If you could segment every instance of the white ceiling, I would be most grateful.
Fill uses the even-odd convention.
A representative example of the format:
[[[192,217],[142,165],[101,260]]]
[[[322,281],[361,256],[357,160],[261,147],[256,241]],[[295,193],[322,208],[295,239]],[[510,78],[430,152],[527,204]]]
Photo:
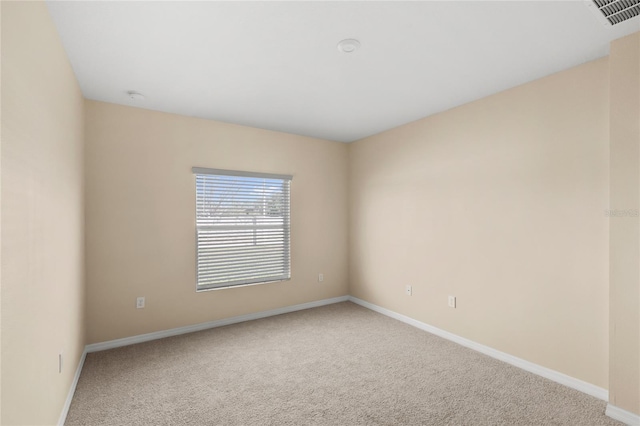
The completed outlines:
[[[356,140],[606,55],[609,41],[640,30],[640,16],[608,29],[588,8],[585,1],[455,1],[401,2],[397,1],[315,2],[66,2],[49,0],[48,5],[84,95],[91,99],[345,142]],[[353,54],[339,53],[335,44],[345,38],[357,38],[362,48]],[[133,102],[125,93],[132,89],[147,96],[143,102]]]

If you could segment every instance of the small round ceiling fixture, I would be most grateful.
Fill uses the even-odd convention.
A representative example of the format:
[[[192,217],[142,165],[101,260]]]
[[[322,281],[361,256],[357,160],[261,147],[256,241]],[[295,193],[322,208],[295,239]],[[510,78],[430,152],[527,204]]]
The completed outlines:
[[[137,101],[141,101],[145,99],[144,95],[135,91],[127,91],[127,94],[131,100]]]
[[[338,50],[344,53],[352,53],[356,51],[360,47],[360,43],[358,40],[354,39],[346,39],[341,41],[337,44],[337,46]]]

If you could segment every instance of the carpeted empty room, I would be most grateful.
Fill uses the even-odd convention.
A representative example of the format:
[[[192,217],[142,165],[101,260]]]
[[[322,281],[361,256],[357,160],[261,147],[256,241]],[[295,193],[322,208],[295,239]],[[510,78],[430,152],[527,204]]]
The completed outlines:
[[[67,419],[66,425],[462,425],[616,425],[620,423],[604,415],[604,402],[349,302],[326,306],[90,354],[86,360]]]
[[[474,425],[640,426],[640,0],[202,1],[124,1],[0,0],[0,426],[245,426]]]

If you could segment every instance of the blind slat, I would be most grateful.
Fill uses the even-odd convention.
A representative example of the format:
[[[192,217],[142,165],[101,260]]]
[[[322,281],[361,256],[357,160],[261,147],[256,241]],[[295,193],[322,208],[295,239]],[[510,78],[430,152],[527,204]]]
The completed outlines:
[[[271,276],[272,280],[266,281],[262,278],[253,278],[231,281],[227,281],[222,283],[218,283],[212,280],[210,281],[203,280],[203,284],[207,289],[224,288],[235,286],[255,284],[270,282],[281,281],[289,279],[291,277],[283,275],[279,277],[272,277]]]
[[[290,176],[223,171],[219,174],[214,173],[215,169],[193,169],[196,174],[197,278],[197,290],[284,280],[290,278]]]

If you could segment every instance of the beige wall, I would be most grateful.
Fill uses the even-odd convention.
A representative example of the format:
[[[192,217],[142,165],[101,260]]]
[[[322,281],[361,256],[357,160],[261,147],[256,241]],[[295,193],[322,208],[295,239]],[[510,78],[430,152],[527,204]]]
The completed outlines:
[[[350,144],[350,294],[480,343],[602,387],[608,387],[608,223],[603,212],[608,206],[608,60],[601,59]],[[458,309],[447,307],[447,295],[457,296]],[[404,285],[413,285],[413,296],[404,296]]]
[[[2,272],[1,263],[2,265],[1,254],[1,242],[0,245],[0,377],[2,370],[2,352],[1,348],[2,338],[2,282],[1,278]],[[2,143],[2,100],[0,95],[0,189],[2,180],[1,178],[2,174],[1,162],[2,154],[1,156],[2,151],[1,147]],[[0,0],[0,48],[2,45],[2,3]],[[0,425],[2,422],[2,392],[1,377],[0,380]],[[0,94],[2,93],[2,67],[1,65],[2,61],[1,48],[0,51]],[[0,237],[2,233],[1,226],[2,198],[0,195]]]
[[[640,209],[640,33],[612,42],[610,54],[610,118],[611,170],[610,175],[611,209],[620,210],[624,215],[610,218],[610,402],[614,405],[640,415],[640,219],[637,215],[624,213]]]
[[[2,264],[1,255],[1,242],[0,245],[0,377],[2,370],[2,352],[1,348],[2,338],[2,282],[1,277],[2,273],[1,262]],[[2,170],[1,165],[2,151],[1,147],[2,143],[2,105],[1,94],[0,97],[0,189],[1,187],[1,182]],[[2,45],[2,3],[0,0],[0,48]],[[0,425],[2,422],[2,393],[1,376],[0,379]],[[0,95],[2,92],[2,68],[1,64],[2,60],[1,49],[0,52]],[[2,198],[0,195],[0,237],[2,233],[1,226]]]
[[[83,98],[45,5],[41,2],[2,2],[2,95],[1,195],[2,211],[2,340],[1,344],[2,360],[2,424],[56,424],[60,415],[84,346],[83,290]],[[62,350],[65,360],[63,372],[58,374],[58,355]]]
[[[93,343],[338,296],[347,295],[347,145],[309,138],[86,100],[86,237],[88,341]],[[195,293],[195,179],[191,172],[193,166],[285,174],[293,174],[291,202],[292,279],[286,282]],[[135,309],[136,296],[146,296],[146,309]],[[317,282],[318,273],[324,273],[324,283]]]

